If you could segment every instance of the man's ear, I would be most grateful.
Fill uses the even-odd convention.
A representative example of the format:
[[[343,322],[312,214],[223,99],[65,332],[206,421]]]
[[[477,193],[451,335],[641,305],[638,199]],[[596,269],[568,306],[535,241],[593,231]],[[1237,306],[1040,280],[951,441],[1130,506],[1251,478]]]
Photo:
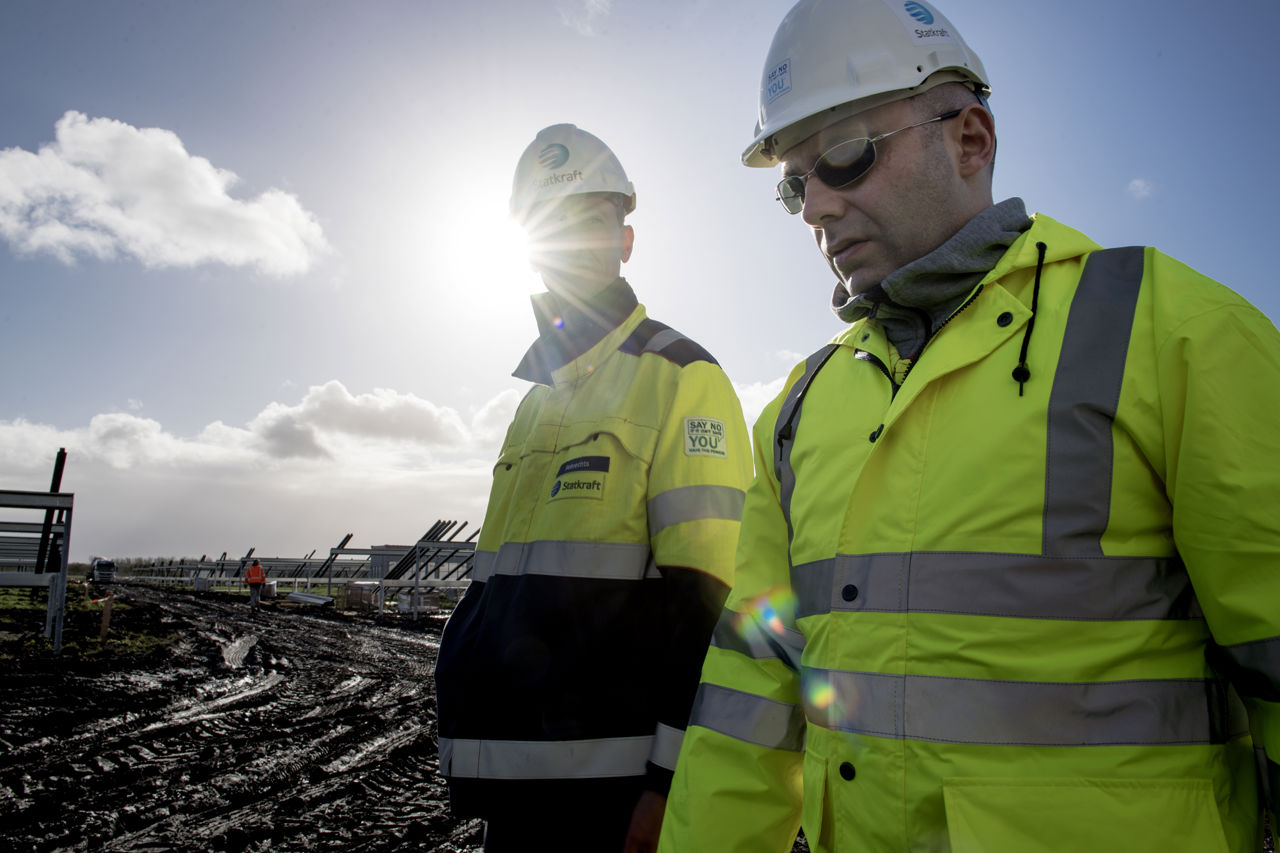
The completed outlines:
[[[987,168],[994,158],[996,147],[996,137],[994,127],[994,119],[988,111],[979,105],[975,104],[967,108],[957,123],[959,154],[957,163],[961,177],[969,178]]]
[[[634,231],[631,225],[623,225],[623,237],[621,251],[621,261],[624,263],[628,261],[631,255],[634,244]]]

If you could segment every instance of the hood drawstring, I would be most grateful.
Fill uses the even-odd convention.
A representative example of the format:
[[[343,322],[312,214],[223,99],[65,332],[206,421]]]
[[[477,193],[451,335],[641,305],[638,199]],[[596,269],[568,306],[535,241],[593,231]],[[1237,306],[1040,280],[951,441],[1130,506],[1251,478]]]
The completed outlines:
[[[1029,343],[1034,326],[1041,280],[1041,274],[1044,263],[1047,246],[1044,242],[1037,242],[1038,260],[1035,275],[1031,308],[1031,316],[1028,321],[1020,351],[1019,364],[1012,370],[1012,378],[1019,383],[1019,396],[1023,396],[1023,386],[1032,374],[1026,364]]]

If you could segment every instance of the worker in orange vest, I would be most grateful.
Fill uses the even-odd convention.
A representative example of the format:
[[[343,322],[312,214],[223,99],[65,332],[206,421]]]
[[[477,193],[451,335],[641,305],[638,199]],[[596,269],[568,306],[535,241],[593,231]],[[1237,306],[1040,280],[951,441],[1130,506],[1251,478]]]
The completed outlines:
[[[258,608],[262,586],[266,579],[265,572],[258,559],[254,559],[245,572],[244,579],[248,587],[250,595],[250,608]]]

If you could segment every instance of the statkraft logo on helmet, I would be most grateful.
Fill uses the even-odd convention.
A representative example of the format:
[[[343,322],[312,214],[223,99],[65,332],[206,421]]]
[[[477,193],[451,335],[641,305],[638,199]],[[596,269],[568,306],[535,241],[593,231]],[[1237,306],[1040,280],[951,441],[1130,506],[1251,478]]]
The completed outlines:
[[[568,148],[562,144],[556,143],[551,143],[546,146],[540,151],[538,156],[539,164],[544,168],[548,170],[554,170],[559,168],[565,164],[569,158],[570,154]]]
[[[610,193],[624,198],[623,213],[629,213],[635,208],[635,190],[613,152],[597,137],[570,124],[557,124],[542,129],[521,155],[513,178],[510,211],[516,219],[524,222],[536,204],[573,195],[593,193]]]
[[[567,172],[557,173],[532,182],[535,189],[542,189],[555,184],[566,183],[570,183],[583,180],[583,173],[580,169],[572,172]]]
[[[917,0],[911,0],[902,5],[898,12],[899,16],[908,26],[917,41],[924,41],[934,39],[953,40],[953,33],[944,26],[945,22],[939,23],[938,15],[924,3]],[[923,25],[923,29],[913,24]]]

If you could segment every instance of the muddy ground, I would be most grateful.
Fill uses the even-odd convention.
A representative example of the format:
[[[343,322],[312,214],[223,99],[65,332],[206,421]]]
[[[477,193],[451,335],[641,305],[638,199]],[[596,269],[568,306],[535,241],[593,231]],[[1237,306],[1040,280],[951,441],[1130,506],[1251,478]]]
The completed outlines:
[[[401,848],[452,853],[480,850],[480,823],[453,819],[437,772],[434,699],[430,680],[442,619],[383,621],[285,606],[250,615],[243,597],[193,594],[124,586],[112,617],[112,632],[174,633],[176,642],[142,654],[110,652],[98,655],[32,653],[0,660],[0,850],[178,851],[199,850],[387,851]]]
[[[480,853],[482,824],[452,818],[437,767],[435,702],[430,678],[444,616],[342,613],[279,601],[251,614],[246,597],[118,585],[106,643],[98,642],[102,607],[81,605],[67,614],[63,654],[55,657],[42,637],[44,609],[17,615],[7,610],[0,636],[0,851],[424,851]]]

